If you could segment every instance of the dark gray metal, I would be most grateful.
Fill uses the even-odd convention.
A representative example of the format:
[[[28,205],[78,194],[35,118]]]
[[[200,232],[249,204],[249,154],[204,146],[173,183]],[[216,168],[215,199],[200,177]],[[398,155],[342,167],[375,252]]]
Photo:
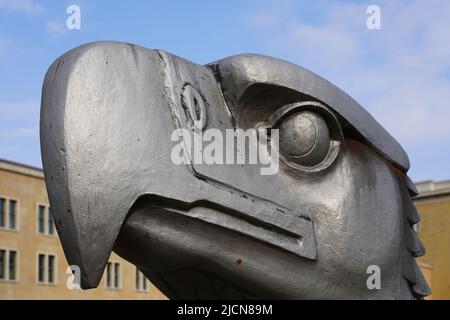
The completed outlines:
[[[97,42],[73,49],[56,60],[49,69],[44,82],[41,112],[41,144],[46,184],[58,232],[69,263],[81,267],[81,284],[83,288],[97,287],[112,250],[140,268],[153,283],[171,298],[307,298],[406,299],[427,296],[430,291],[413,257],[425,252],[412,226],[420,220],[409,195],[414,193],[414,186],[407,176],[409,161],[403,149],[358,103],[327,81],[302,68],[284,61],[257,55],[240,55],[202,66],[158,50],[151,50],[127,43]],[[275,175],[263,176],[256,165],[175,165],[171,160],[171,133],[178,128],[201,131],[207,129],[255,128],[262,124],[281,130],[281,137],[290,136],[296,130],[303,131],[309,138],[309,148],[292,148],[297,154],[285,154],[295,139],[281,142],[280,171]],[[381,271],[381,290],[369,290],[366,284],[368,265],[378,265]],[[310,150],[318,150],[316,155],[298,154]],[[310,125],[317,129],[318,135],[312,135]],[[328,153],[324,152],[324,146],[329,145]]]

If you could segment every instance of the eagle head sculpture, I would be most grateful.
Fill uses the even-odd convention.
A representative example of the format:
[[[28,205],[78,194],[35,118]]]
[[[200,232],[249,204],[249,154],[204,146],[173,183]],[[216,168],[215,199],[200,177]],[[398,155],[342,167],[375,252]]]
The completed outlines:
[[[414,299],[430,295],[430,290],[414,258],[424,254],[424,248],[412,226],[420,220],[411,198],[416,194],[415,186],[408,177],[409,160],[401,146],[370,114],[348,95],[326,80],[303,68],[288,62],[265,56],[248,54],[234,56],[205,65],[199,65],[165,52],[120,42],[96,42],[73,49],[56,60],[48,70],[43,86],[40,127],[42,156],[46,184],[56,226],[69,264],[81,269],[81,287],[85,289],[97,287],[112,251],[134,264],[168,297],[178,299],[209,298],[342,299]],[[256,129],[279,129],[279,144],[271,150],[279,155],[279,169],[275,174],[261,175],[262,164],[174,163],[172,156],[174,145],[173,132],[178,129],[196,132]],[[378,270],[380,283],[376,289],[367,285],[372,265]]]

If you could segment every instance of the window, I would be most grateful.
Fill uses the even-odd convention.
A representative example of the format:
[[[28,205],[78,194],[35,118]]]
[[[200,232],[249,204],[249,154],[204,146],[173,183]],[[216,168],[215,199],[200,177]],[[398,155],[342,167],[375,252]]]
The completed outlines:
[[[13,199],[9,199],[1,197],[0,200],[0,228],[12,230],[17,230],[17,201]]]
[[[135,289],[138,291],[148,291],[148,285],[147,280],[144,274],[136,267],[135,270]]]
[[[6,278],[6,273],[5,269],[6,261],[6,250],[2,249],[0,249],[0,280],[5,280]]]
[[[119,262],[108,262],[106,268],[106,288],[113,289],[120,289],[121,287],[121,267]]]
[[[46,205],[39,204],[38,206],[37,223],[37,230],[39,234],[53,235],[55,234],[55,230],[52,216],[50,207]]]
[[[45,234],[45,226],[44,222],[45,218],[45,206],[41,205],[39,205],[38,208],[38,232],[43,234],[44,232]]]
[[[6,202],[4,198],[0,198],[0,228],[4,228],[5,226],[5,202]]]
[[[37,273],[38,283],[43,284],[56,284],[56,255],[52,254],[40,253],[38,255],[38,268]]]
[[[47,218],[48,234],[53,235],[54,233],[54,225],[52,216],[50,207],[48,207],[47,212]]]
[[[0,280],[7,281],[16,281],[18,277],[18,255],[16,250],[8,249],[0,249]]]
[[[17,260],[17,255],[16,251],[10,250],[9,253],[9,280],[16,280],[16,269],[17,265],[16,258]]]
[[[9,202],[9,229],[16,229],[16,201],[10,199]]]
[[[46,256],[43,254],[39,254],[38,257],[38,282],[43,283],[45,282],[45,264]]]
[[[54,277],[55,261],[55,256],[51,255],[49,255],[48,258],[48,278],[48,282],[50,283],[54,283],[55,281]]]

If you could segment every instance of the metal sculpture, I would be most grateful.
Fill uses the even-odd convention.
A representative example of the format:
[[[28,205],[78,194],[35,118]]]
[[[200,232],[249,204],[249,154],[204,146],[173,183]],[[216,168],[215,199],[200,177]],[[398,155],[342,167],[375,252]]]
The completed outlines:
[[[41,114],[41,145],[46,184],[57,230],[69,263],[81,267],[81,286],[86,289],[98,286],[112,250],[135,265],[169,298],[408,299],[425,297],[430,291],[414,259],[425,251],[412,226],[420,219],[411,199],[417,192],[407,175],[409,160],[401,146],[352,98],[324,79],[303,68],[285,61],[258,55],[238,55],[205,65],[199,65],[159,50],[152,50],[126,43],[96,42],[73,49],[56,60],[48,70],[43,87]],[[252,164],[208,164],[192,162],[176,164],[171,159],[173,130],[182,129],[192,132],[203,132],[211,127],[219,131],[262,127],[279,129],[279,172],[269,175],[260,174],[260,166]],[[381,286],[374,289],[367,286],[369,266],[380,268]]]

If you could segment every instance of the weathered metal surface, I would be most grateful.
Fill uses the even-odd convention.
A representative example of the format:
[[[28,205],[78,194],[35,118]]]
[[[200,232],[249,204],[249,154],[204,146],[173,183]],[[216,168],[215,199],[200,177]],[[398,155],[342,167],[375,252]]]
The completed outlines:
[[[164,52],[125,43],[97,42],[73,49],[56,60],[47,73],[43,88],[41,114],[41,145],[46,183],[57,229],[69,263],[81,267],[81,284],[83,288],[97,287],[112,249],[136,265],[170,298],[375,298],[409,299],[428,295],[429,289],[414,259],[425,251],[411,225],[419,220],[410,196],[414,192],[412,183],[406,175],[409,165],[408,157],[398,143],[355,101],[330,83],[305,69],[281,60],[257,55],[240,55],[202,66]],[[171,135],[176,128],[195,131],[257,128],[261,123],[281,129],[280,170],[274,175],[261,175],[259,165],[198,164],[176,165],[171,158]],[[368,265],[380,266],[381,273],[381,290],[371,290],[366,285]],[[305,146],[294,146],[302,140]]]

